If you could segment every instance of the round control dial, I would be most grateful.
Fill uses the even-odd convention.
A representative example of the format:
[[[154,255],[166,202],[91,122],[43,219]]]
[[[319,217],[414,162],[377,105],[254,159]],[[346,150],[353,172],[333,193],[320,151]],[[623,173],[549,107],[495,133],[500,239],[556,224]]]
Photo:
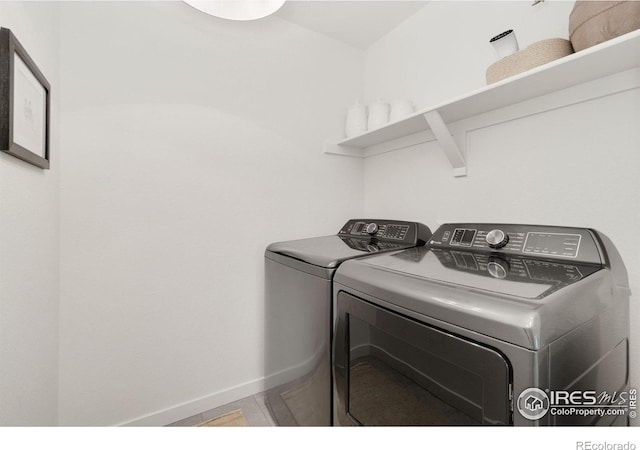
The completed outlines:
[[[367,234],[374,235],[375,235],[378,230],[378,226],[376,223],[372,222],[373,223],[369,223],[364,229],[364,230]]]
[[[509,242],[509,238],[507,234],[503,231],[498,229],[495,229],[490,231],[487,235],[485,239],[490,248],[498,249],[503,247]]]
[[[487,266],[487,270],[491,276],[497,279],[502,279],[506,278],[509,272],[510,268],[509,263],[504,260],[496,258],[490,258]]]

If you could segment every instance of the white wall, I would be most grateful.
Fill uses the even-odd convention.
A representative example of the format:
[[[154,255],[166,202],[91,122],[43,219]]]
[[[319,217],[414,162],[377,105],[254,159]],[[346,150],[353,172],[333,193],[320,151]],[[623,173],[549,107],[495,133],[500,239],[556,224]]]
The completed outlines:
[[[593,227],[608,235],[618,247],[627,266],[632,291],[631,328],[631,387],[640,385],[640,329],[639,325],[640,259],[637,232],[640,227],[639,193],[640,179],[637,175],[640,164],[640,90],[630,91],[471,131],[467,134],[466,149],[468,177],[454,178],[449,164],[435,142],[365,159],[365,215],[397,217],[422,221],[433,227],[449,221],[533,223]],[[371,47],[365,54],[365,97],[371,99],[381,96],[388,99],[409,97],[423,107],[484,86],[485,68],[496,59],[487,39],[507,28],[515,28],[522,48],[537,40],[553,37],[565,37],[572,2],[549,2],[532,8],[529,2],[432,2],[398,28]],[[451,40],[441,37],[453,33]]]
[[[0,425],[56,425],[61,425],[164,424],[260,390],[262,375],[262,250],[271,241],[333,233],[347,217],[363,214],[419,220],[432,226],[452,220],[552,223],[594,227],[608,234],[619,246],[630,273],[632,291],[640,292],[640,254],[633,240],[640,223],[637,206],[640,96],[637,90],[470,132],[467,144],[469,177],[453,179],[449,165],[434,143],[366,159],[363,172],[358,160],[321,155],[319,142],[342,133],[344,107],[362,94],[362,53],[276,18],[245,24],[217,21],[180,3],[158,2],[63,4],[59,24],[57,4],[0,1],[0,25],[13,29],[53,85],[52,169],[46,172],[0,153]],[[515,28],[521,48],[541,38],[566,36],[566,20],[573,2],[548,2],[533,8],[526,2],[433,2],[369,49],[364,56],[364,99],[409,97],[422,107],[483,86],[485,67],[495,59],[487,38],[507,28]],[[632,385],[638,386],[638,357],[632,359]],[[504,193],[498,206],[487,200],[486,192]],[[58,385],[58,308],[60,300],[60,361]],[[632,317],[639,317],[636,297],[632,298]],[[634,331],[632,353],[637,356],[638,331]]]
[[[533,7],[529,1],[436,1],[430,2],[401,25],[368,48],[365,54],[365,99],[369,102],[379,97],[389,100],[407,98],[413,101],[418,108],[424,108],[466,93],[485,85],[485,72],[487,67],[498,59],[488,39],[507,29],[513,29],[521,49],[539,40],[550,38],[568,38],[568,17],[574,2],[548,0]]]
[[[60,340],[60,421],[61,425],[165,424],[261,390],[263,371],[263,250],[272,241],[334,233],[347,218],[362,213],[362,163],[321,154],[323,139],[342,134],[344,108],[362,94],[362,52],[276,18],[246,23],[233,23],[206,16],[180,2],[74,2],[61,6],[62,96],[64,162],[61,187],[62,298]]]
[[[41,426],[57,424],[58,402],[58,318],[59,296],[59,185],[60,151],[58,129],[59,120],[58,35],[58,5],[33,2],[0,2],[0,26],[11,29],[51,84],[51,170],[43,170],[0,152],[0,426]]]

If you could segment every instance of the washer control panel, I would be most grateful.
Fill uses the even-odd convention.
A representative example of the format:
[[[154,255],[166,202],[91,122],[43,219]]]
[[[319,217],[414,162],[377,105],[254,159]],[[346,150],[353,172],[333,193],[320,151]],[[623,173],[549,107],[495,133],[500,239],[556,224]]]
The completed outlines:
[[[420,245],[426,243],[431,236],[431,231],[424,225],[419,223],[374,219],[351,219],[342,228],[338,234],[339,236],[350,237],[369,238],[394,242],[405,244]]]
[[[530,225],[496,224],[444,224],[433,235],[429,243],[433,246],[482,251],[526,255],[555,259],[576,260],[600,264],[603,263],[594,234],[589,229],[548,226]]]

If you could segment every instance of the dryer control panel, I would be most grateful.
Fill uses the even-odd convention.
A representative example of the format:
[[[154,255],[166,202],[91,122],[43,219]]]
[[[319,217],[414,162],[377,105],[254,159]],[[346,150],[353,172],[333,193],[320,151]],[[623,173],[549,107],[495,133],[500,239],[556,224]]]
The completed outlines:
[[[569,260],[599,264],[604,264],[594,233],[590,229],[533,225],[495,224],[444,224],[435,232],[429,242],[432,247],[447,247],[463,250],[503,253],[555,259]]]
[[[393,242],[405,245],[423,245],[428,241],[431,236],[430,230],[424,225],[420,223],[377,219],[350,219],[337,234],[342,237],[352,237],[381,240]]]

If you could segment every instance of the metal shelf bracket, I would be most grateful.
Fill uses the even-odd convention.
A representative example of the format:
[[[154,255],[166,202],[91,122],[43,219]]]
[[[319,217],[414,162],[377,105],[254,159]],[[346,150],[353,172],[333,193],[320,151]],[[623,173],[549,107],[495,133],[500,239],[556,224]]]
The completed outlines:
[[[455,141],[443,119],[437,110],[433,110],[424,114],[424,117],[453,168],[453,175],[456,177],[466,176],[466,161],[458,145]]]

